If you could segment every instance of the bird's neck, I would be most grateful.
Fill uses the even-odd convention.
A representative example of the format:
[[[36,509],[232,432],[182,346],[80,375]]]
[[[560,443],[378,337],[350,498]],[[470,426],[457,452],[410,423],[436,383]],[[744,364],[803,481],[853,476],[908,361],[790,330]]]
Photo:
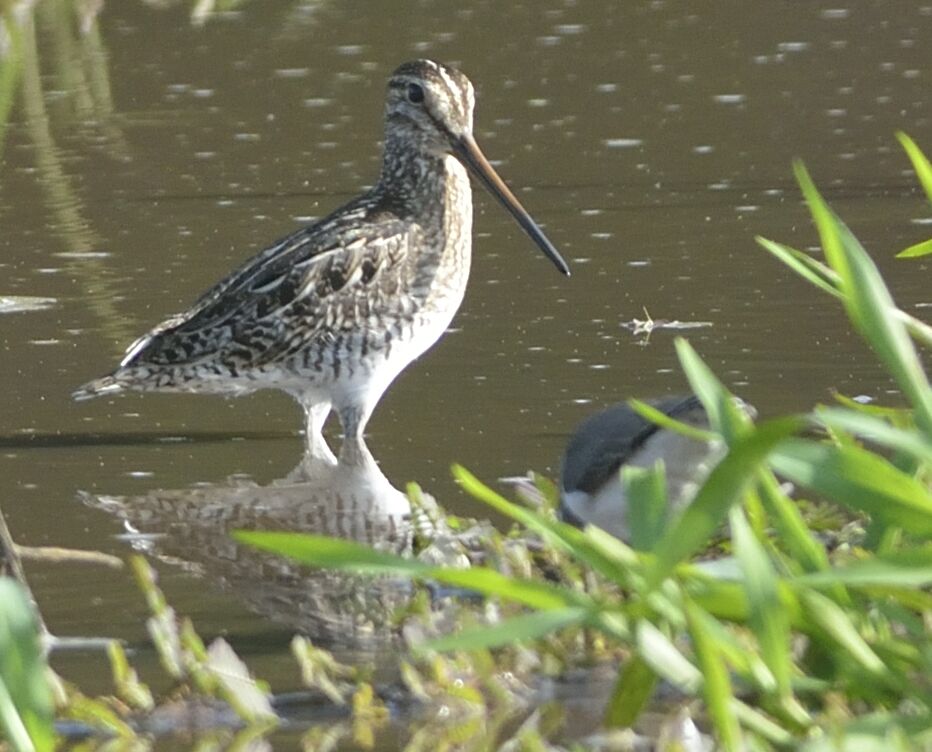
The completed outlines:
[[[393,142],[387,134],[381,177],[375,189],[381,206],[419,226],[420,250],[411,256],[416,269],[411,281],[410,289],[424,291],[443,300],[442,309],[451,316],[458,307],[464,291],[470,267],[472,214],[472,199],[470,181],[465,167],[452,155],[435,156],[426,149],[414,149],[410,140]]]
[[[394,138],[387,133],[382,168],[377,189],[385,198],[390,196],[399,213],[419,214],[443,207],[448,203],[449,193],[468,189],[468,181],[463,170],[447,155],[436,156],[426,148],[413,148],[410,139]],[[465,180],[466,186],[460,185]]]

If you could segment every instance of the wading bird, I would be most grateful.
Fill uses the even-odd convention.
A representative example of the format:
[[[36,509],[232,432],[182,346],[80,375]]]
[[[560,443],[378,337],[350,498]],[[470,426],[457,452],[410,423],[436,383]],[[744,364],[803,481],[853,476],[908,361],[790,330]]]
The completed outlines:
[[[463,299],[471,261],[472,197],[467,169],[501,202],[561,273],[570,274],[565,261],[487,161],[473,138],[474,89],[467,77],[454,68],[425,59],[402,64],[389,79],[385,115],[384,156],[378,183],[369,191],[324,218],[278,241],[202,295],[190,309],[164,321],[132,344],[116,370],[83,386],[72,395],[80,400],[129,390],[240,394],[271,387],[291,394],[306,409],[308,443],[314,445],[332,408],[336,410],[346,437],[360,437],[379,398],[399,373],[443,335]]]

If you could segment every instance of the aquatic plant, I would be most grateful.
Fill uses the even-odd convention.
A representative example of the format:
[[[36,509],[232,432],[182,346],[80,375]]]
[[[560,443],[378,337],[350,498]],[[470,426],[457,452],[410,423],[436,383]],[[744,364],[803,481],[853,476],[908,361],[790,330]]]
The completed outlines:
[[[17,752],[48,752],[54,748],[53,710],[52,693],[47,679],[48,667],[41,647],[38,626],[33,607],[23,587],[12,578],[0,577],[0,739],[6,739]]]
[[[855,329],[865,338],[898,387],[907,406],[897,409],[861,404],[840,397],[840,406],[819,406],[809,413],[753,423],[734,406],[733,398],[684,339],[676,343],[682,368],[710,417],[712,429],[729,449],[682,515],[654,525],[666,508],[661,468],[622,473],[632,504],[645,512],[631,519],[633,548],[592,526],[582,531],[554,519],[552,489],[541,483],[551,509],[534,510],[507,500],[458,465],[453,474],[466,491],[541,540],[546,565],[517,574],[490,566],[454,569],[380,553],[350,542],[286,533],[240,532],[237,539],[315,566],[409,577],[472,591],[520,608],[504,608],[503,616],[423,642],[420,651],[485,650],[532,640],[539,648],[556,633],[591,635],[622,650],[626,658],[604,718],[606,727],[632,727],[650,703],[660,680],[704,701],[704,716],[723,749],[769,748],[852,749],[857,743],[890,744],[903,749],[932,746],[932,593],[932,390],[913,341],[932,345],[929,326],[897,308],[869,254],[824,201],[801,162],[794,169],[821,240],[825,264],[783,244],[760,238],[761,245],[813,284],[840,299]],[[836,506],[850,523],[828,536],[805,518],[801,501],[789,498],[776,476]],[[710,550],[727,522],[727,559],[695,563],[690,560]],[[928,163],[907,137],[901,138],[931,198]],[[663,417],[638,403],[643,414],[660,422]],[[686,431],[667,419],[667,428]]]
[[[916,143],[906,134],[898,131],[897,137],[910,159],[914,170],[931,204],[932,202],[932,165]],[[897,254],[897,258],[910,258],[924,256],[932,253],[932,238],[913,245]]]

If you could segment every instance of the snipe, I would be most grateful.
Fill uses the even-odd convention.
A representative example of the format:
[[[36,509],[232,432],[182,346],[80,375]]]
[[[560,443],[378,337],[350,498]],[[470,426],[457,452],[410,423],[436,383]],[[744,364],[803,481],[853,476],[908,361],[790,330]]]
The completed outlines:
[[[169,318],[132,344],[114,373],[81,386],[73,395],[78,400],[129,390],[240,394],[273,387],[293,395],[307,411],[307,441],[314,444],[332,407],[336,409],[347,437],[360,437],[373,408],[394,378],[443,334],[463,299],[471,258],[472,200],[467,167],[497,197],[561,273],[570,274],[564,260],[486,160],[472,136],[474,91],[470,81],[457,70],[427,59],[402,64],[390,78],[387,94],[383,166],[376,187],[321,220],[276,242],[202,295],[188,311]]]

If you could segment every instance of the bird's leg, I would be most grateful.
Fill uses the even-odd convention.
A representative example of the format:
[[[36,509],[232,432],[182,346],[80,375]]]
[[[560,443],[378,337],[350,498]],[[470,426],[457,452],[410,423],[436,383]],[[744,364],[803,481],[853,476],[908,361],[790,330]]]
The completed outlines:
[[[331,410],[331,402],[317,402],[315,403],[302,403],[306,411],[306,456],[322,459],[335,461],[334,456],[322,434],[322,430]]]
[[[376,467],[375,461],[362,436],[348,436],[344,438],[339,455],[339,465],[346,467]]]
[[[363,432],[373,409],[374,405],[370,406],[355,404],[337,405],[338,415],[343,428],[344,436],[344,442],[348,441],[363,442]]]

